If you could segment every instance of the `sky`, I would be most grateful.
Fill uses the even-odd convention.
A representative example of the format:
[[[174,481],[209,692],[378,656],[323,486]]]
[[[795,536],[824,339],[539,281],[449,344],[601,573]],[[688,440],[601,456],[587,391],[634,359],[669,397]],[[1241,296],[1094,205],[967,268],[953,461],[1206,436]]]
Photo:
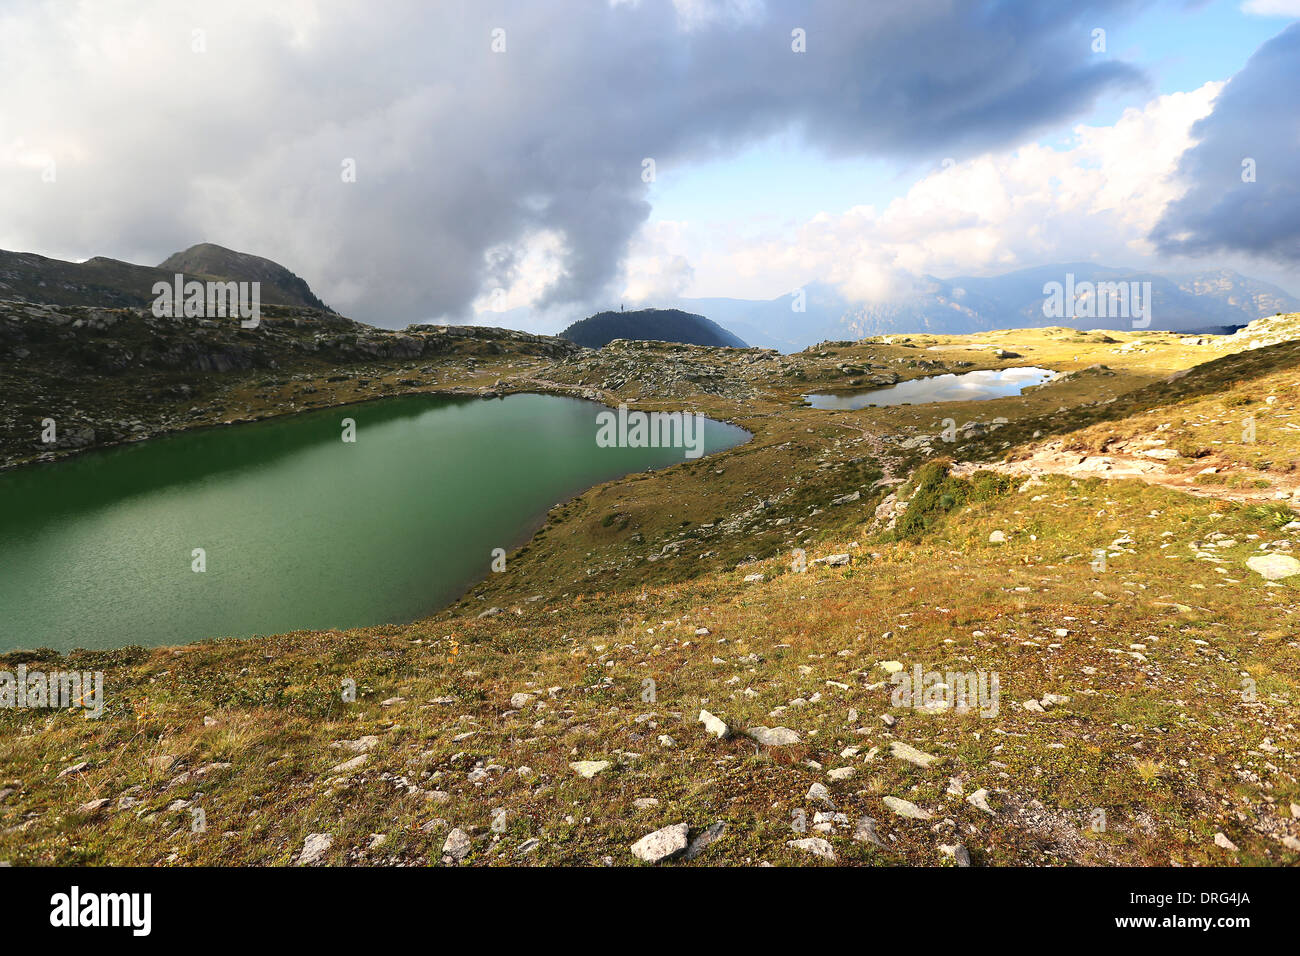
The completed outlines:
[[[922,276],[992,275],[1042,264],[1082,261],[1174,273],[1229,268],[1300,291],[1300,0],[911,0],[907,4],[762,0],[389,0],[382,5],[315,0],[192,2],[187,0],[6,0],[0,21],[0,247],[77,261],[98,255],[151,264],[202,240],[274,259],[305,278],[324,301],[348,316],[392,328],[423,321],[479,322],[554,331],[601,308],[668,304],[691,297],[775,298],[814,281],[832,284],[851,301],[887,301]]]

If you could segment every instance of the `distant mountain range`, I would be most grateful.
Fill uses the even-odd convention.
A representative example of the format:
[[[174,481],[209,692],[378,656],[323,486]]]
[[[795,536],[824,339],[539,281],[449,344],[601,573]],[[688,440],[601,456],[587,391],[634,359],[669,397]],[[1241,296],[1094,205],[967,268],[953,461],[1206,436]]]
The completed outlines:
[[[172,282],[176,273],[183,273],[187,279],[260,282],[260,301],[265,304],[296,306],[330,311],[303,279],[269,259],[234,251],[209,243],[202,243],[170,256],[156,267],[138,265],[99,256],[80,263],[48,258],[36,254],[0,251],[0,297],[52,304],[104,307],[148,307],[154,302],[153,285],[159,281]]]
[[[707,346],[745,348],[747,343],[704,316],[675,309],[651,309],[630,311],[605,311],[574,323],[559,334],[561,338],[589,348],[600,348],[616,339],[650,340]]]
[[[1132,318],[1049,317],[1044,314],[1044,284],[1055,282],[1065,287],[1067,276],[1072,274],[1076,312],[1086,314],[1087,282],[1151,282],[1151,331],[1216,331],[1238,327],[1263,316],[1300,310],[1300,300],[1278,287],[1226,269],[1172,276],[1080,263],[1067,263],[1026,269],[995,277],[921,278],[912,292],[880,305],[848,302],[833,286],[813,282],[804,288],[804,312],[795,311],[793,294],[770,300],[708,298],[679,300],[683,307],[706,314],[754,345],[791,353],[825,340],[857,339],[874,335],[923,332],[965,334],[999,329],[1057,325],[1088,329],[1133,330]]]

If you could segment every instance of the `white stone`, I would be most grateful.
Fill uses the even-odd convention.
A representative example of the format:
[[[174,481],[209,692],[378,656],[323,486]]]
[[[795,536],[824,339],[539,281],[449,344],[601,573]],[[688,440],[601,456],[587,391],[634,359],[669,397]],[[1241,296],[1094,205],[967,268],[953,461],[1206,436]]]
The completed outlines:
[[[699,722],[703,723],[707,732],[721,739],[728,737],[731,731],[727,724],[719,718],[706,710],[701,710],[698,718]]]
[[[1277,580],[1300,574],[1300,560],[1289,556],[1278,554],[1268,554],[1249,557],[1246,562],[1247,566],[1267,580]]]
[[[757,726],[748,729],[745,734],[765,746],[784,746],[797,744],[802,741],[797,733],[785,727],[770,728],[763,726]]]
[[[1238,846],[1234,843],[1221,832],[1216,832],[1214,839],[1215,845],[1232,852],[1238,852]]]
[[[889,746],[893,756],[923,768],[928,768],[938,757],[921,751],[907,744],[897,741],[892,741]]]
[[[328,833],[314,833],[308,835],[305,839],[303,848],[299,856],[298,865],[304,866],[313,864],[331,848],[335,836]]]
[[[891,796],[885,796],[882,802],[892,811],[898,815],[908,819],[927,820],[933,818],[931,813],[906,800]]]
[[[812,837],[786,842],[788,846],[827,860],[836,861],[836,855],[832,846],[825,839]]]
[[[460,828],[455,828],[449,834],[442,849],[443,854],[457,861],[462,860],[469,852],[472,846],[471,840],[468,834]]]
[[[630,846],[632,854],[644,862],[656,863],[684,850],[687,845],[688,826],[685,822],[662,828],[646,835]]]

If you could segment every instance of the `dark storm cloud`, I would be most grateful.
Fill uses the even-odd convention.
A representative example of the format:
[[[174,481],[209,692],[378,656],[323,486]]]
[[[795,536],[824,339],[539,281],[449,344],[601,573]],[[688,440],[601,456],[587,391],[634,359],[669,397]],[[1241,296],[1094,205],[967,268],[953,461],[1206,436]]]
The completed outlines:
[[[208,240],[276,258],[308,279],[325,300],[353,316],[391,326],[432,318],[466,318],[474,297],[521,277],[523,238],[547,230],[563,236],[563,271],[541,295],[541,305],[582,301],[600,293],[617,274],[630,238],[649,215],[642,161],[653,157],[660,172],[731,151],[793,126],[811,143],[835,155],[956,156],[1014,141],[1082,112],[1100,93],[1142,81],[1139,70],[1091,50],[1091,29],[1116,27],[1133,3],[1122,0],[1070,3],[1015,2],[779,3],[646,0],[613,4],[531,2],[387,3],[354,8],[306,2],[283,7],[159,3],[103,55],[105,23],[59,23],[49,7],[23,6],[8,25],[29,28],[29,42],[0,43],[11,64],[0,90],[7,102],[25,94],[27,142],[63,151],[57,187],[0,193],[0,227],[32,248],[85,255],[104,253],[155,261],[190,242]],[[206,54],[189,50],[191,27],[206,29]],[[355,158],[357,182],[341,182],[340,163]],[[807,53],[791,52],[793,29],[806,30]],[[505,29],[505,53],[490,49],[495,28]]]
[[[1210,115],[1194,124],[1192,134],[1198,143],[1181,158],[1178,172],[1191,183],[1188,193],[1168,207],[1152,234],[1162,253],[1201,255],[1214,252],[1237,252],[1300,264],[1300,23],[1296,23],[1262,46],[1222,90]],[[1243,181],[1243,161],[1253,161],[1254,182]]]

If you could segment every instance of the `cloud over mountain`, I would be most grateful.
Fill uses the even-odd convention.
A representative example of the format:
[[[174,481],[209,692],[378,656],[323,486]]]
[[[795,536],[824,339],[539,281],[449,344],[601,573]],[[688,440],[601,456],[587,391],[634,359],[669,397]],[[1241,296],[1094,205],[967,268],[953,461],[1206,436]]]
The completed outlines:
[[[0,13],[0,90],[7,112],[0,124],[0,246],[73,257],[98,253],[147,262],[202,238],[269,256],[291,267],[343,312],[387,325],[466,314],[471,303],[498,288],[508,304],[523,297],[540,306],[588,299],[609,287],[649,211],[643,161],[651,157],[659,170],[732,151],[790,127],[830,155],[963,156],[1009,144],[1083,112],[1101,94],[1143,81],[1139,69],[1089,49],[1091,28],[1120,21],[1134,3],[1123,0],[1062,4],[917,0],[904,5],[717,2],[420,3],[402,0],[364,8],[311,0],[277,4],[235,0],[220,5],[141,0],[129,9],[18,2]],[[806,31],[806,53],[791,51],[795,29]],[[355,162],[356,182],[341,175],[348,160]]]

